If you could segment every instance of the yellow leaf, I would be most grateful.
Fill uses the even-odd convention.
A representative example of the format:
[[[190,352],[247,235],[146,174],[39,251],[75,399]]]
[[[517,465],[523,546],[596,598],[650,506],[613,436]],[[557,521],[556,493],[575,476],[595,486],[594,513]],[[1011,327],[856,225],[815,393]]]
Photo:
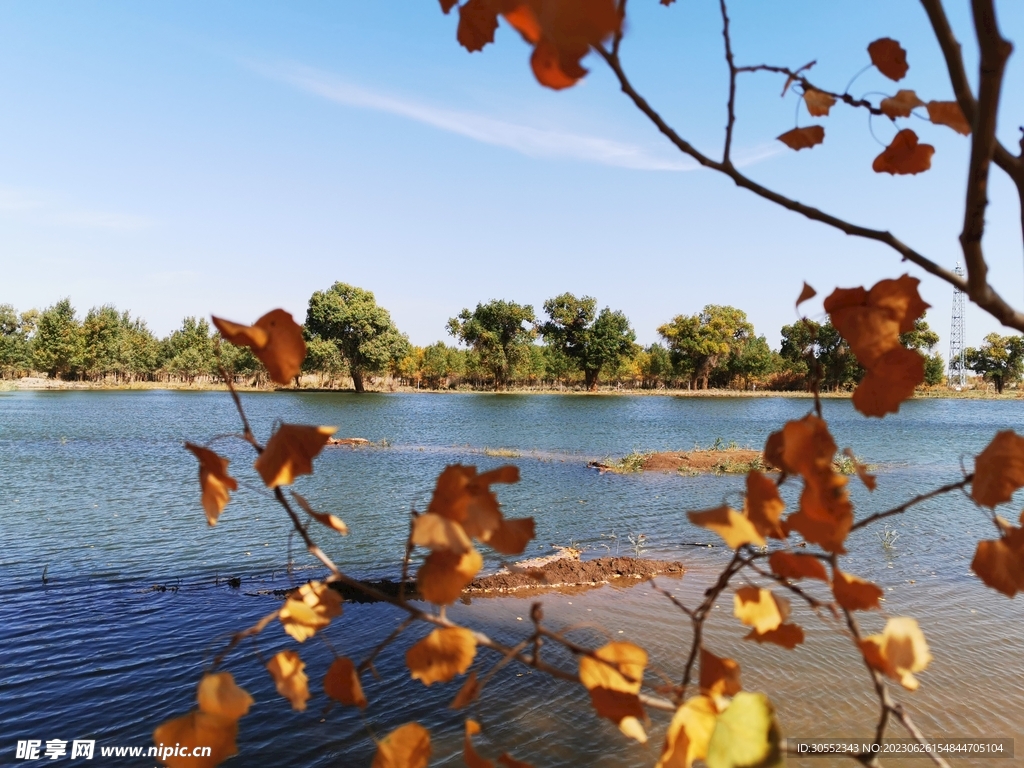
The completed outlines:
[[[786,579],[814,578],[829,583],[829,578],[823,564],[819,559],[811,555],[796,554],[782,551],[778,551],[771,554],[769,558],[769,565],[773,573]]]
[[[819,125],[814,125],[799,128],[795,128],[778,136],[777,139],[790,148],[798,151],[806,148],[810,148],[823,142],[825,134],[824,128]]]
[[[1010,501],[1014,492],[1024,485],[1024,439],[1011,430],[999,431],[992,441],[975,459],[975,469],[971,493],[972,497],[978,504],[992,508],[1001,503]]]
[[[227,474],[227,467],[230,462],[209,449],[190,443],[185,443],[185,447],[195,455],[199,461],[199,474],[202,493],[202,503],[209,525],[215,525],[220,514],[230,499],[230,491],[236,491],[238,486],[236,479]]]
[[[474,701],[478,698],[481,691],[481,684],[478,682],[476,670],[470,672],[462,686],[449,706],[452,709],[461,709]]]
[[[728,546],[735,549],[747,544],[765,545],[765,540],[754,525],[746,516],[727,506],[723,506],[714,509],[696,512],[692,511],[687,513],[690,522],[701,527],[707,528],[722,537]]]
[[[279,619],[285,631],[300,643],[314,635],[319,630],[329,625],[331,618],[342,614],[341,596],[326,584],[321,582],[309,582],[291,594],[279,612]]]
[[[764,633],[777,628],[786,620],[790,611],[790,605],[787,599],[774,595],[770,590],[758,588],[753,586],[745,586],[737,589],[734,598],[734,615],[743,623],[754,628],[758,633]]]
[[[426,768],[431,754],[431,745],[429,732],[417,723],[407,723],[394,730],[378,743],[377,750],[371,768]]]
[[[872,169],[877,173],[888,173],[892,175],[913,175],[929,170],[931,166],[931,159],[935,151],[934,146],[926,144],[920,144],[916,133],[910,129],[904,129],[899,131],[888,146],[873,160]]]
[[[700,654],[700,688],[702,693],[708,696],[717,703],[724,697],[731,697],[742,689],[739,664],[732,659],[719,657],[702,648]]]
[[[916,620],[904,617],[889,619],[881,635],[867,636],[861,643],[861,649],[869,665],[899,682],[905,688],[912,691],[917,689],[919,684],[913,674],[924,670],[932,658],[926,642]]]
[[[301,711],[306,710],[306,702],[310,697],[308,689],[308,678],[304,671],[305,665],[295,651],[287,650],[278,653],[267,663],[266,668],[274,680],[278,692],[290,701],[294,710]]]
[[[717,718],[717,709],[715,704],[708,696],[697,696],[689,700],[677,709],[667,730],[665,743],[659,761],[654,768],[690,768],[695,761],[705,759]]]
[[[235,684],[233,676],[228,672],[205,674],[198,687],[197,696],[197,701],[199,708],[202,712],[227,718],[237,720],[246,715],[254,700],[246,691]]]
[[[282,424],[269,440],[264,450],[253,464],[268,488],[291,484],[298,475],[312,474],[312,461],[319,453],[331,435],[338,430],[334,427]]]
[[[935,124],[944,125],[963,135],[969,135],[972,129],[957,101],[930,101],[926,106],[931,121]]]
[[[245,326],[213,316],[212,321],[225,339],[237,346],[248,346],[267,369],[272,380],[279,384],[286,385],[299,373],[306,354],[306,347],[301,326],[296,323],[287,311],[275,309],[259,318],[253,326]]]
[[[479,723],[471,719],[467,719],[465,723],[464,746],[464,762],[468,768],[494,768],[493,761],[482,758],[476,751],[472,742],[472,736],[480,733],[481,729]]]
[[[753,629],[743,639],[748,640],[754,640],[760,644],[771,643],[792,650],[795,646],[804,642],[805,636],[801,627],[794,624],[781,624],[775,629],[763,633]]]
[[[518,467],[508,465],[477,475],[474,466],[450,465],[439,476],[432,500],[426,511],[459,523],[470,537],[485,541],[499,525],[502,518],[496,496],[490,489],[490,485],[497,483],[514,483],[519,481]]]
[[[779,523],[785,507],[774,481],[757,470],[752,470],[748,473],[746,481],[745,514],[759,534],[763,537],[783,539],[787,536]]]
[[[185,715],[165,722],[156,728],[153,734],[153,741],[158,751],[169,746],[172,751],[178,744],[210,747],[210,755],[205,757],[188,757],[169,755],[158,759],[170,768],[213,768],[237,753],[236,739],[238,727],[236,719],[199,711],[194,711]]]
[[[772,768],[783,765],[780,747],[780,734],[772,705],[764,694],[741,692],[735,696],[727,709],[718,716],[708,747],[706,761],[708,768]]]
[[[832,96],[816,89],[808,89],[804,91],[803,97],[808,111],[811,116],[816,117],[827,116],[832,106],[836,103],[836,99]]]
[[[448,682],[457,675],[465,673],[473,661],[476,651],[476,641],[471,631],[461,627],[435,628],[431,633],[408,649],[406,656],[406,664],[412,674],[412,679],[418,679],[428,686],[435,682]]]
[[[895,96],[882,99],[880,103],[880,109],[887,116],[893,119],[898,118],[905,118],[910,116],[914,108],[924,106],[924,102],[920,100],[913,90],[899,90]]]
[[[904,77],[909,68],[906,58],[906,52],[897,41],[890,38],[882,38],[872,42],[867,48],[872,62],[881,73],[890,79],[898,81]]]
[[[464,589],[473,579],[483,566],[482,557],[475,548],[464,554],[460,554],[447,551],[436,551],[427,556],[417,574],[417,587],[420,595],[426,600],[437,605],[448,605],[458,599]]]
[[[844,573],[835,569],[832,587],[837,602],[848,611],[859,610],[880,609],[879,600],[884,594],[878,586],[870,582],[849,574]]]
[[[291,494],[302,509],[309,515],[321,524],[336,531],[342,535],[347,535],[349,531],[346,524],[339,518],[332,514],[316,512],[304,497],[292,490]]]
[[[645,650],[631,643],[622,641],[609,643],[595,650],[593,656],[581,656],[579,670],[580,680],[590,693],[593,706],[599,715],[615,722],[624,734],[642,743],[646,742],[646,734],[640,722],[645,716],[642,706],[637,695],[641,688],[644,669],[649,658]]]
[[[358,674],[351,659],[344,657],[338,657],[332,663],[328,670],[323,682],[324,691],[327,696],[345,705],[365,708],[368,702],[365,697]]]
[[[412,543],[417,546],[427,547],[434,551],[446,551],[458,554],[469,552],[472,548],[471,542],[460,524],[440,515],[428,512],[415,518],[413,522]]]

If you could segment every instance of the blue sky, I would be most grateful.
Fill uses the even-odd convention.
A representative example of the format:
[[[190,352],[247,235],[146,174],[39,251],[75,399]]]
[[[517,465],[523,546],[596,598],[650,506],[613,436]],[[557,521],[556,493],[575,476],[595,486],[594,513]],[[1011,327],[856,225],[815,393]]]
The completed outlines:
[[[469,54],[455,42],[456,15],[444,16],[435,1],[389,3],[317,2],[41,3],[23,1],[0,4],[0,303],[42,307],[69,295],[80,312],[106,302],[145,317],[159,335],[174,329],[184,316],[215,313],[244,322],[280,305],[302,319],[310,293],[340,280],[372,290],[415,344],[444,339],[446,318],[493,297],[534,304],[567,290],[628,313],[643,343],[655,341],[657,325],[711,303],[738,305],[774,345],[781,325],[794,320],[793,302],[804,279],[824,296],[836,286],[864,285],[908,271],[924,278],[922,290],[945,351],[952,291],[878,245],[846,237],[768,204],[681,157],[626,100],[599,59],[587,58],[592,74],[575,88],[557,93],[539,87],[528,68],[529,48],[505,25],[483,53]],[[936,148],[932,171],[912,178],[874,175],[870,163],[895,132],[892,126],[846,108],[816,122],[800,109],[797,121],[826,125],[826,143],[810,151],[790,152],[773,139],[795,125],[796,97],[779,98],[780,78],[755,74],[741,80],[735,154],[755,179],[859,223],[889,230],[944,266],[956,263],[969,140],[915,118],[908,124]],[[731,4],[737,62],[798,65],[817,59],[811,79],[837,91],[867,62],[866,43],[888,35],[909,51],[910,74],[898,87],[873,70],[859,76],[853,94],[913,87],[924,99],[952,99],[941,57],[918,3],[866,0],[855,4],[750,0]],[[633,0],[622,56],[636,86],[684,136],[713,155],[721,150],[727,85],[716,1],[682,0],[666,10],[654,0]],[[994,171],[986,240],[992,283],[1008,298],[1024,305],[1024,260],[1015,192],[999,171]],[[1017,53],[1006,81],[1000,135],[1013,148],[1024,119],[1024,77]],[[977,58],[965,0],[946,2],[973,72]],[[999,3],[1004,34],[1024,45],[1024,2]],[[966,328],[972,345],[998,325],[971,307]],[[814,301],[803,306],[813,317],[822,311]]]

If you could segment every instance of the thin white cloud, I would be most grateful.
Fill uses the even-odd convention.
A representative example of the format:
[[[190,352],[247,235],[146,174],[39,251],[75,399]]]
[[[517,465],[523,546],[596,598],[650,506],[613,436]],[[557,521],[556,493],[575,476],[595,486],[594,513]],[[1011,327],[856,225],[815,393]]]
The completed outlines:
[[[31,223],[113,231],[134,231],[151,227],[155,222],[147,217],[116,212],[82,209],[59,199],[53,195],[48,195],[35,191],[0,185],[0,215],[15,216]]]
[[[384,112],[416,121],[484,143],[508,148],[532,157],[566,158],[618,167],[642,170],[686,171],[698,169],[699,165],[690,159],[661,156],[642,147],[599,137],[538,128],[504,121],[483,115],[428,105],[375,92],[343,81],[327,72],[295,63],[269,65],[246,61],[248,67],[265,76],[342,105]]]

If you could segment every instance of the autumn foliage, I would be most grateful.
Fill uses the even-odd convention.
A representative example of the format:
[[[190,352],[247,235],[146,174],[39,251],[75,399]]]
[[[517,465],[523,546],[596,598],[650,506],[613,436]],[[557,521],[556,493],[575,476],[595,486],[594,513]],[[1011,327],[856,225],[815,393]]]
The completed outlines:
[[[889,616],[881,634],[864,635],[857,616],[882,609],[882,588],[845,569],[850,534],[943,493],[965,490],[993,525],[993,538],[979,542],[970,569],[988,586],[1010,597],[1024,590],[1024,514],[1015,524],[995,513],[1024,485],[1024,438],[1009,430],[999,432],[958,480],[891,509],[865,514],[854,509],[847,476],[835,470],[838,449],[816,393],[810,413],[779,426],[767,439],[763,455],[765,470],[748,473],[742,502],[689,512],[689,521],[716,534],[733,555],[696,607],[673,601],[692,630],[680,679],[669,686],[651,679],[652,660],[642,645],[625,638],[591,648],[576,644],[546,624],[540,603],[534,605],[522,642],[511,647],[449,619],[445,611],[482,568],[481,546],[506,556],[521,553],[534,536],[533,518],[505,519],[498,501],[496,487],[520,481],[519,470],[511,465],[479,473],[474,466],[451,465],[440,474],[427,509],[412,512],[402,572],[415,580],[418,595],[387,596],[349,576],[318,548],[307,523],[316,521],[327,535],[347,533],[345,522],[282,490],[301,475],[313,473],[315,459],[335,429],[317,425],[281,424],[264,445],[255,438],[236,395],[244,438],[256,452],[253,470],[287,515],[308,551],[320,560],[329,574],[293,590],[275,611],[233,637],[200,681],[194,709],[157,727],[154,741],[211,744],[210,759],[166,758],[168,766],[215,765],[236,752],[237,726],[253,701],[220,666],[237,643],[277,624],[296,644],[264,662],[278,692],[297,711],[312,699],[310,676],[321,679],[325,696],[339,705],[371,710],[361,684],[379,652],[413,622],[428,625],[430,631],[407,649],[404,662],[410,678],[428,686],[452,686],[451,710],[457,712],[480,696],[491,676],[507,663],[518,662],[585,690],[596,716],[613,722],[627,739],[646,742],[656,714],[666,720],[656,768],[689,768],[700,760],[712,768],[778,765],[786,748],[773,705],[765,694],[743,688],[740,661],[715,654],[716,640],[705,633],[707,615],[720,604],[730,606],[742,639],[790,650],[810,642],[794,616],[794,602],[842,623],[852,653],[861,659],[883,711],[873,740],[880,744],[889,721],[897,721],[922,742],[904,705],[893,700],[888,680],[911,692],[923,685],[932,653],[915,619]],[[582,60],[593,51],[606,60],[641,111],[646,109],[622,71],[617,51],[625,28],[625,2],[596,0],[440,0],[445,14],[457,9],[457,39],[469,52],[484,49],[503,20],[530,45],[530,68],[540,84],[555,89],[569,88],[587,74]],[[879,419],[898,410],[924,378],[922,356],[898,342],[927,308],[918,292],[918,279],[905,275],[866,287],[838,288],[824,300],[825,311],[867,373],[852,397],[856,410]],[[974,128],[957,101],[925,101],[906,87],[873,101],[817,87],[806,78],[814,62],[799,68],[734,65],[725,2],[721,3],[731,82],[742,72],[769,71],[786,77],[783,96],[794,87],[810,117],[825,118],[842,105],[891,120],[898,131],[871,167],[878,173],[917,174],[930,169],[935,149],[898,122],[914,115],[969,136]],[[343,611],[338,585],[393,604],[408,620],[361,663],[337,653],[327,670],[308,669],[300,656],[300,644],[324,632]],[[228,342],[250,347],[280,384],[295,376],[305,351],[299,326],[283,310],[273,310],[250,327],[213,319]],[[199,501],[211,526],[226,513],[238,484],[225,459],[208,447],[188,443],[199,464]],[[429,731],[413,721],[377,737],[373,768],[424,768],[433,754]],[[892,82],[902,82],[912,70],[907,51],[895,40],[883,36],[866,46],[866,61]],[[466,717],[462,758],[469,768],[527,765],[508,754],[487,758],[475,746],[481,724]],[[817,124],[789,129],[777,138],[796,151],[824,142],[824,126]],[[552,665],[538,655],[541,643],[559,643],[579,659],[575,670]],[[704,163],[750,186],[730,163],[728,137],[723,160]],[[858,464],[857,479],[871,492],[880,480]],[[426,555],[415,576],[408,574],[410,555],[418,546]],[[788,509],[779,488],[795,488]],[[805,284],[796,305],[816,293]],[[674,143],[692,156],[700,154],[680,140]]]

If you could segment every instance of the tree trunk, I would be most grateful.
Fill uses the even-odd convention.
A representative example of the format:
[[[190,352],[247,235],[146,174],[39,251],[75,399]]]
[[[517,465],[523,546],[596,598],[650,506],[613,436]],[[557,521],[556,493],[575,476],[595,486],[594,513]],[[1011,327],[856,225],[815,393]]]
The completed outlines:
[[[363,376],[361,370],[357,368],[352,368],[351,372],[354,388],[356,393],[364,393],[365,391]]]
[[[584,371],[585,377],[585,386],[588,391],[597,391],[598,383],[599,369],[587,369]]]
[[[1003,392],[1004,381],[1002,376],[994,376],[994,381],[996,388],[997,394],[1002,394]]]

